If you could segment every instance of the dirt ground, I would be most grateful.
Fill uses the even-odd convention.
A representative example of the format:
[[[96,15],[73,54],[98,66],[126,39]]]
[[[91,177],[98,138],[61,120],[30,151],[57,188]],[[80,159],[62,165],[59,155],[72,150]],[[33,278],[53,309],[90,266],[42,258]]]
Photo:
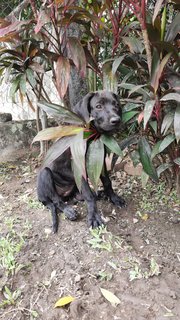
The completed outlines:
[[[139,178],[129,176],[122,171],[112,174],[113,184],[118,193],[123,195],[127,202],[127,207],[123,209],[117,209],[105,199],[98,201],[98,206],[106,223],[106,227],[99,230],[89,230],[86,223],[86,208],[83,202],[77,203],[77,209],[81,215],[77,221],[67,221],[62,213],[58,234],[52,234],[50,212],[38,203],[36,195],[36,179],[38,168],[37,159],[26,154],[15,161],[1,163],[0,168],[0,309],[0,319],[7,320],[24,320],[28,319],[57,320],[69,319],[74,320],[164,320],[170,318],[174,320],[180,320],[180,204],[177,199],[174,190],[170,195],[166,194],[162,183],[156,186],[149,185],[143,190],[140,183]],[[71,296],[76,299],[65,307],[53,308],[58,299],[66,296]],[[103,295],[100,288],[106,289],[114,294],[120,300],[118,305],[114,306],[112,300],[108,301]]]

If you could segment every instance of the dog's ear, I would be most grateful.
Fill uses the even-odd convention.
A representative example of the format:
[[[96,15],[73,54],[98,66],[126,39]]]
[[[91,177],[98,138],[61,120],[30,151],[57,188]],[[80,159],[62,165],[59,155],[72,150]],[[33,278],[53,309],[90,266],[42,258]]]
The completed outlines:
[[[91,98],[96,94],[93,92],[91,92],[89,93],[73,107],[72,110],[74,112],[78,115],[84,120],[85,120],[86,123],[88,123],[90,119],[90,102]]]

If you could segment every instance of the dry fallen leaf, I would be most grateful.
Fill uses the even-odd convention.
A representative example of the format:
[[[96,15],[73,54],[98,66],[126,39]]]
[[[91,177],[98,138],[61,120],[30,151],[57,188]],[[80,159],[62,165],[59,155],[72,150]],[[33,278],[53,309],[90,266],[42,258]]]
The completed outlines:
[[[75,300],[75,298],[71,296],[66,296],[61,298],[55,303],[54,308],[58,307],[62,307],[70,303]]]
[[[102,294],[112,305],[112,306],[116,307],[120,302],[119,298],[116,296],[111,292],[103,288],[100,288]]]

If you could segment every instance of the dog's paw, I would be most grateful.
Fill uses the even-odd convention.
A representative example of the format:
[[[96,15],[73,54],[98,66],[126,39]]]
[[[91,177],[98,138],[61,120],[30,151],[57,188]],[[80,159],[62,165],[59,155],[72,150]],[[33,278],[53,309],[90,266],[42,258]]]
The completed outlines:
[[[110,198],[110,199],[113,204],[118,207],[123,208],[121,207],[126,207],[126,203],[124,199],[121,197],[115,194]]]
[[[88,227],[96,228],[104,224],[99,214],[97,213],[95,214],[91,217],[88,217]]]
[[[65,207],[63,211],[65,215],[69,220],[73,220],[72,221],[77,219],[78,218],[78,214],[72,207],[68,206],[66,208]]]

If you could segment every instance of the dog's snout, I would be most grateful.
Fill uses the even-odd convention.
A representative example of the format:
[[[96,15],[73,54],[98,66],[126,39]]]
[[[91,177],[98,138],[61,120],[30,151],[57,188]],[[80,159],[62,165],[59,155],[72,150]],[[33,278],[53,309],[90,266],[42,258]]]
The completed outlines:
[[[114,125],[118,124],[120,121],[120,117],[119,116],[115,116],[111,118],[110,121],[111,124]]]

